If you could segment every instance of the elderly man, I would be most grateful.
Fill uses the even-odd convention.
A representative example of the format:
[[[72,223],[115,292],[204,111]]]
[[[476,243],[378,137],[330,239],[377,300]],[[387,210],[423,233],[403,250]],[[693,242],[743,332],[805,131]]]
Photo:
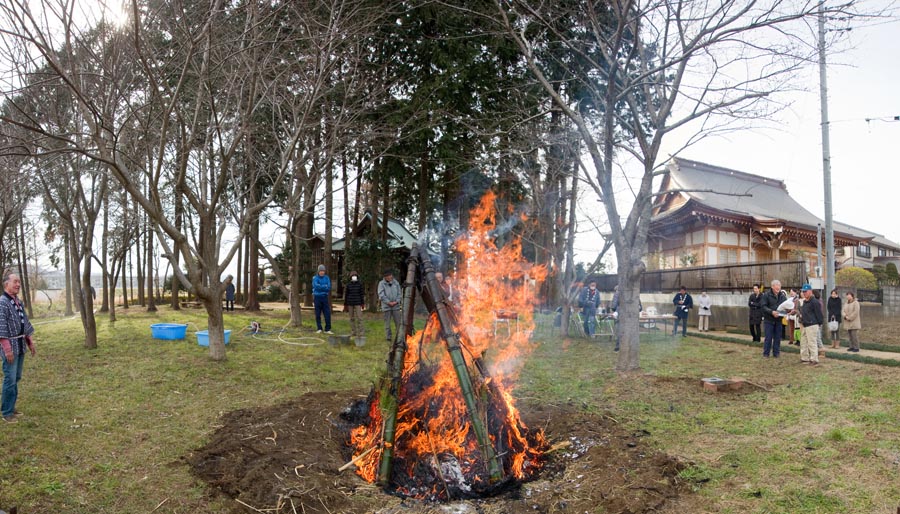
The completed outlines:
[[[814,295],[810,284],[804,284],[801,289],[801,294],[803,297],[804,301],[800,311],[800,323],[802,323],[800,352],[802,362],[814,365],[818,365],[818,342],[819,336],[823,322],[823,316],[821,303]]]
[[[399,327],[401,323],[401,287],[399,283],[395,281],[391,270],[386,270],[383,274],[383,280],[380,281],[377,287],[377,294],[381,304],[381,309],[384,316],[384,320],[386,339],[389,342],[393,340],[392,335],[391,324],[393,321],[394,329],[399,332]]]
[[[772,357],[778,358],[780,354],[780,348],[782,331],[781,316],[784,314],[777,309],[787,300],[787,295],[781,288],[781,283],[778,279],[771,282],[771,288],[763,294],[760,303],[760,308],[763,314],[764,336],[763,357],[769,357],[771,352]]]
[[[17,296],[21,287],[20,277],[13,273],[9,273],[3,277],[3,293],[0,297],[0,345],[2,356],[3,383],[0,398],[0,411],[3,421],[9,423],[15,423],[20,413],[15,409],[18,393],[18,383],[21,379],[26,348],[35,356],[35,349],[32,337],[34,329],[27,317],[23,307]]]

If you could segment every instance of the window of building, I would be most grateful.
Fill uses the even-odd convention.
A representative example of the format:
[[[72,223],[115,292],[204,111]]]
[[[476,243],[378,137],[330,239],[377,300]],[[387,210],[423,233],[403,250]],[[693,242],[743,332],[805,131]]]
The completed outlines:
[[[888,255],[887,250],[886,248],[880,247],[878,249],[878,253],[879,257],[884,257]]]
[[[856,251],[856,255],[860,257],[867,258],[871,258],[872,255],[870,245],[863,243],[859,243]]]
[[[719,251],[719,264],[738,264],[738,252],[736,248],[721,248]]]

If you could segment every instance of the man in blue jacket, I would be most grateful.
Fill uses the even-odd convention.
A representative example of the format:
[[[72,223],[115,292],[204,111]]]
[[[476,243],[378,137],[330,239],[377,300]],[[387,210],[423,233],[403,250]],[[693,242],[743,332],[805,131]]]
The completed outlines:
[[[325,323],[324,332],[328,334],[333,334],[331,327],[331,314],[330,299],[331,283],[330,279],[326,274],[326,267],[319,264],[317,273],[312,280],[312,290],[314,302],[316,324],[317,326],[317,333],[323,333],[323,328],[320,317],[324,314]]]

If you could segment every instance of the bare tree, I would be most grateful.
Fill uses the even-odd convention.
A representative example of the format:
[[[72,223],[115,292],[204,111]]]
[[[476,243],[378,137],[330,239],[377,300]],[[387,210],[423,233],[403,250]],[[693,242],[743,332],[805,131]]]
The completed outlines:
[[[184,2],[131,1],[131,27],[103,32],[97,39],[91,31],[80,30],[67,0],[60,10],[52,1],[13,0],[0,6],[4,26],[7,56],[24,76],[36,74],[35,61],[57,80],[85,121],[85,140],[56,133],[33,116],[3,118],[53,143],[53,152],[67,150],[101,163],[148,217],[166,258],[174,262],[177,253],[186,271],[174,265],[173,274],[207,308],[211,359],[225,359],[220,278],[243,238],[223,247],[223,234],[230,225],[247,235],[250,222],[269,204],[291,173],[305,166],[312,151],[309,134],[319,132],[322,110],[339,72],[335,56],[348,43],[343,24],[368,23],[365,9],[378,10],[367,3],[337,0],[308,9],[294,5],[297,31],[286,31],[282,18],[288,4],[266,3]],[[281,131],[275,154],[268,156],[278,165],[244,170],[241,177],[235,166],[235,155],[247,137],[251,118],[265,109],[290,111],[291,116],[273,117]],[[255,202],[239,202],[234,199],[249,197],[247,186],[262,181],[272,185],[268,194],[259,194]],[[184,227],[174,223],[169,205],[175,197],[183,201]],[[145,141],[150,152],[131,152],[121,143],[128,138]],[[96,93],[83,87],[89,73],[99,75]],[[47,153],[47,144],[35,151]]]
[[[621,371],[638,370],[638,297],[653,197],[653,180],[660,172],[660,149],[664,137],[679,129],[694,130],[691,142],[745,122],[764,120],[780,107],[776,93],[795,87],[796,72],[816,58],[810,23],[816,18],[819,1],[729,0],[714,3],[689,0],[627,0],[623,2],[535,2],[515,0],[496,3],[499,23],[518,46],[530,70],[557,105],[575,125],[589,160],[582,165],[582,177],[604,204],[618,263],[622,347],[616,367]],[[634,161],[638,174],[632,197],[623,198],[615,185],[616,164]],[[542,62],[538,57],[545,44],[565,48],[557,62]],[[848,16],[852,2],[825,7],[825,16]],[[564,66],[571,70],[564,83],[553,82],[548,66]],[[560,94],[560,88],[578,87],[583,93],[577,100]],[[568,20],[569,26],[562,27],[559,20]]]
[[[18,147],[20,143],[13,127],[4,127],[0,133],[0,189],[6,194],[0,195],[0,271],[10,264],[16,237],[15,233],[26,206],[31,197],[30,175],[27,171],[27,160],[23,155],[22,149]]]

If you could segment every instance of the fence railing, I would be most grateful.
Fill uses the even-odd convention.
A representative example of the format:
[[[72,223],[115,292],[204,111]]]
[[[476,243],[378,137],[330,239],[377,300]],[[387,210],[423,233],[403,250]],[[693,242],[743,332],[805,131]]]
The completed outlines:
[[[862,302],[868,302],[883,303],[883,291],[879,289],[880,290],[860,289],[856,290],[857,299]]]
[[[755,283],[768,287],[772,280],[779,279],[783,288],[800,288],[807,278],[806,265],[805,261],[779,261],[747,264],[707,266],[647,271],[641,277],[641,292],[675,292],[682,286],[693,292],[705,291],[750,291]],[[595,277],[601,290],[612,290],[618,283],[618,275],[599,275]]]

